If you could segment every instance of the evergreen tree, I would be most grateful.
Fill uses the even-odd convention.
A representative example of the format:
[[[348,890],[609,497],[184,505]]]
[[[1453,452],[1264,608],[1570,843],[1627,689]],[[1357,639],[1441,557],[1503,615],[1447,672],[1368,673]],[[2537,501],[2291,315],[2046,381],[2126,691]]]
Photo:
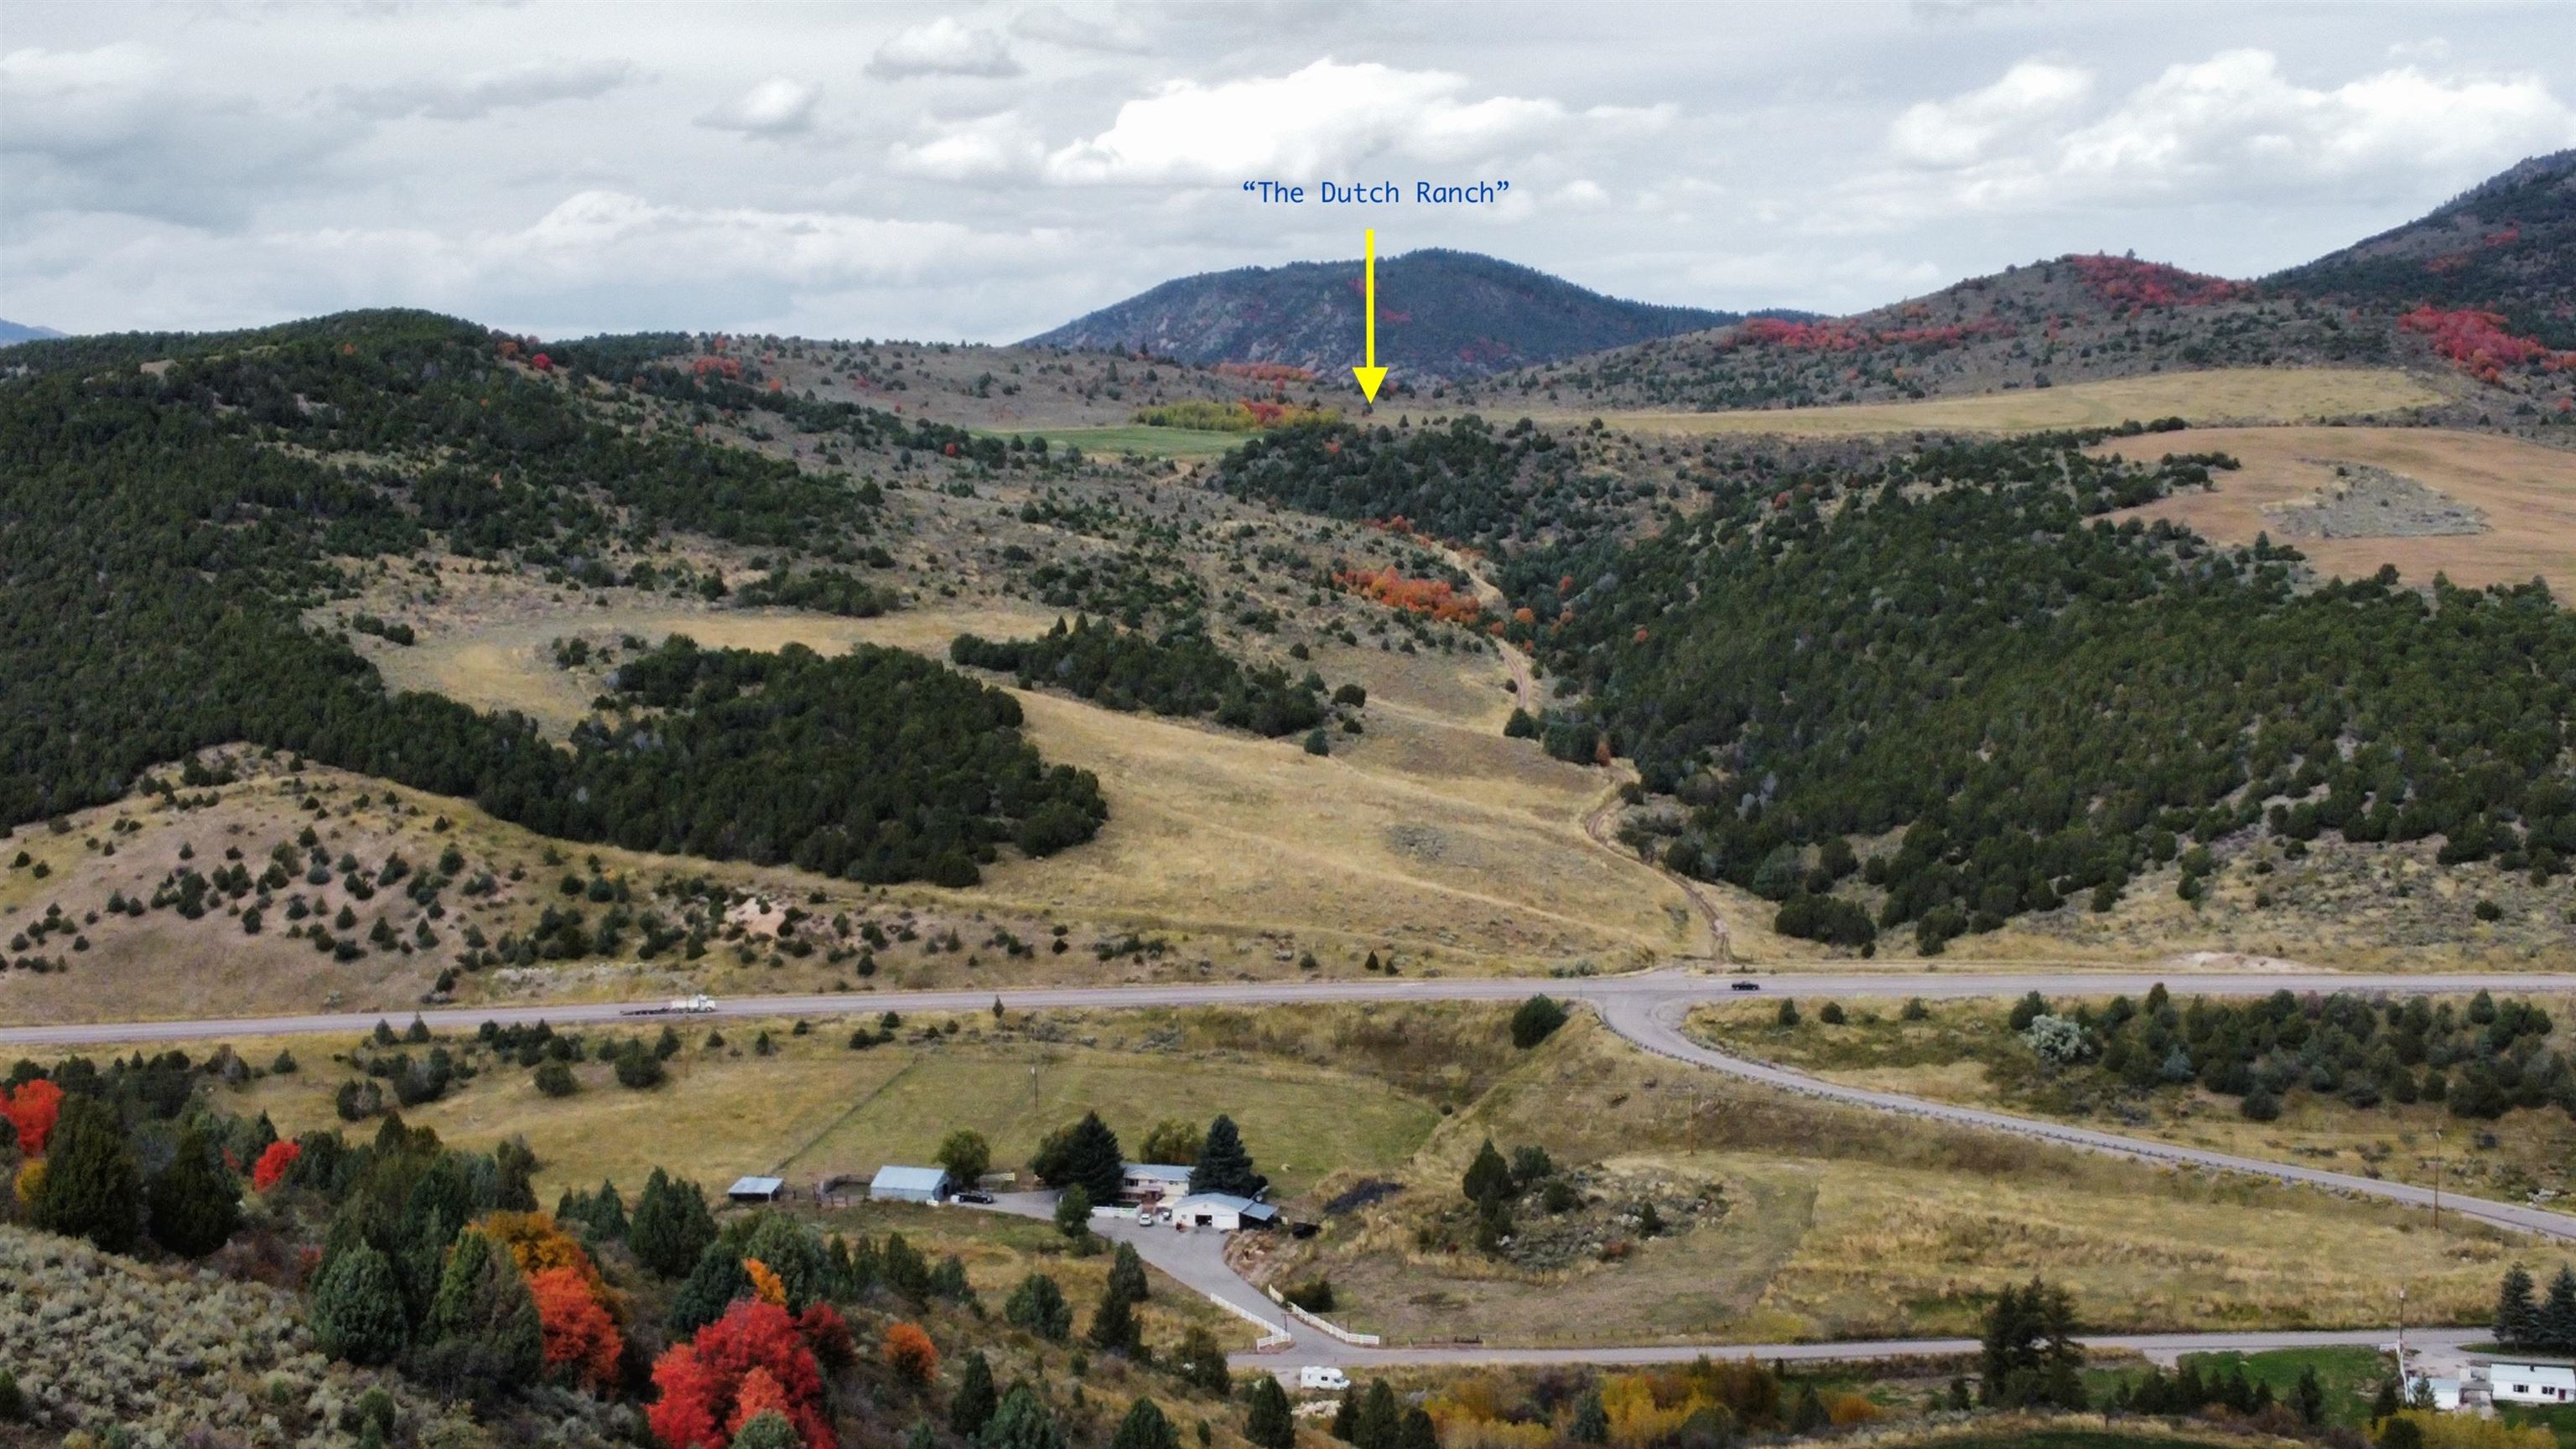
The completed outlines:
[[[1141,1325],[1134,1314],[1132,1301],[1113,1286],[1104,1294],[1096,1310],[1087,1334],[1088,1340],[1093,1346],[1105,1352],[1136,1356],[1141,1348]]]
[[[408,1335],[408,1320],[393,1266],[381,1252],[363,1242],[343,1253],[324,1270],[312,1290],[309,1317],[317,1342],[326,1355],[363,1366],[387,1364],[403,1351]]]
[[[149,1194],[150,1231],[153,1239],[169,1250],[189,1258],[201,1258],[227,1243],[240,1224],[240,1184],[222,1160],[221,1152],[199,1120],[192,1120],[181,1132],[173,1159],[151,1186]]]
[[[1132,1304],[1146,1301],[1150,1297],[1148,1277],[1141,1259],[1131,1244],[1121,1242],[1116,1249],[1107,1280],[1107,1292],[1126,1298]]]
[[[1069,1336],[1072,1326],[1072,1310],[1055,1280],[1043,1272],[1032,1272],[1025,1276],[1006,1300],[1004,1311],[1006,1322],[1051,1341],[1062,1342]]]
[[[1093,1199],[1087,1190],[1077,1183],[1065,1188],[1059,1195],[1053,1211],[1053,1219],[1059,1231],[1066,1237],[1080,1240],[1089,1237]]]
[[[1262,1373],[1256,1379],[1250,1392],[1250,1404],[1244,1431],[1245,1438],[1258,1449],[1294,1449],[1296,1438],[1294,1413],[1285,1391],[1274,1374]]]
[[[1409,1407],[1404,1413],[1397,1441],[1397,1449],[1440,1449],[1436,1426],[1430,1414],[1423,1407]]]
[[[1508,1202],[1513,1193],[1513,1181],[1508,1164],[1490,1138],[1486,1138],[1463,1177],[1462,1192],[1468,1201],[1482,1207]]]
[[[1391,1387],[1382,1379],[1373,1379],[1362,1401],[1354,1428],[1353,1442],[1357,1449],[1400,1449],[1402,1407]]]
[[[1066,1144],[1064,1171],[1066,1184],[1080,1186],[1095,1205],[1118,1202],[1124,1178],[1124,1161],[1118,1139],[1095,1112],[1088,1112],[1075,1127]]]
[[[33,1206],[33,1226],[49,1231],[86,1238],[105,1251],[124,1252],[134,1246],[143,1226],[143,1186],[137,1160],[115,1109],[86,1095],[66,1098],[47,1146],[42,1189]]]
[[[1026,1383],[1013,1383],[976,1440],[980,1449],[1068,1449],[1067,1437],[1050,1410]]]
[[[2291,1394],[2291,1405],[2302,1423],[2313,1426],[2322,1423],[2325,1410],[2325,1391],[2313,1365],[2304,1366]]]
[[[962,1438],[973,1439],[994,1416],[998,1403],[998,1393],[988,1360],[979,1349],[965,1355],[960,1383],[950,1403],[949,1422],[951,1430]]]
[[[1597,1389],[1589,1390],[1577,1401],[1567,1435],[1573,1442],[1594,1445],[1607,1444],[1609,1435],[1609,1424],[1604,1404]]]
[[[752,1285],[738,1252],[719,1240],[707,1244],[685,1281],[674,1295],[669,1312],[669,1323],[675,1336],[684,1337],[722,1317],[732,1302],[752,1293]]]
[[[1219,1115],[1211,1123],[1188,1182],[1191,1193],[1221,1193],[1254,1197],[1267,1187],[1267,1179],[1255,1171],[1253,1159],[1241,1142],[1237,1126],[1228,1115]]]
[[[603,1241],[625,1241],[630,1230],[630,1224],[620,1193],[612,1180],[604,1179],[598,1190],[589,1196],[584,1205],[582,1220],[594,1238]]]
[[[1360,1411],[1361,1392],[1357,1390],[1345,1390],[1336,1407],[1330,1428],[1333,1437],[1347,1443],[1356,1443]]]
[[[729,1443],[728,1449],[804,1449],[804,1441],[792,1422],[783,1414],[773,1408],[756,1413],[745,1421]]]
[[[1152,1399],[1140,1396],[1135,1401],[1113,1435],[1110,1449],[1179,1449],[1177,1438],[1167,1417]]]
[[[640,1262],[657,1275],[667,1279],[692,1274],[716,1234],[715,1225],[695,1182],[671,1179],[658,1165],[652,1172],[638,1200],[628,1230],[628,1242]]]
[[[2500,1284],[2493,1328],[2498,1344],[2508,1350],[2534,1346],[2540,1342],[2539,1312],[2532,1275],[2520,1263],[2508,1267]]]
[[[1205,1327],[1193,1326],[1185,1334],[1173,1362],[1173,1367],[1187,1383],[1220,1398],[1232,1391],[1233,1381],[1225,1350]]]
[[[2402,1406],[2397,1377],[2393,1374],[2382,1381],[2374,1398],[2371,1417],[2374,1422],[2389,1419],[2398,1413]]]
[[[1792,1433],[1803,1435],[1815,1433],[1830,1426],[1832,1420],[1814,1386],[1809,1384],[1803,1386],[1794,1404],[1789,1426]]]
[[[2553,1277],[2546,1299],[2538,1311],[2536,1329],[2540,1344],[2553,1353],[2576,1354],[2576,1266],[2563,1265]]]
[[[542,1322],[526,1282],[511,1255],[480,1231],[470,1229],[457,1236],[423,1326],[413,1368],[425,1378],[451,1389],[518,1388],[535,1382],[543,1370]]]

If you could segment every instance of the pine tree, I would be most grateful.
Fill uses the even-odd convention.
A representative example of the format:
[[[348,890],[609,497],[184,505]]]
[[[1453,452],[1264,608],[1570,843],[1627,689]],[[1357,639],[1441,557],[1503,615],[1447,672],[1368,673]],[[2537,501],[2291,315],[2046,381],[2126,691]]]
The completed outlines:
[[[1255,1171],[1251,1156],[1241,1142],[1237,1126],[1228,1115],[1219,1115],[1211,1123],[1189,1181],[1191,1193],[1220,1193],[1253,1197],[1267,1187],[1267,1180]]]
[[[511,1255],[482,1232],[470,1228],[456,1238],[422,1329],[415,1367],[425,1378],[451,1388],[519,1388],[535,1382],[544,1369],[542,1321],[526,1282]]]
[[[1065,1167],[1066,1182],[1082,1187],[1094,1204],[1117,1203],[1124,1180],[1124,1161],[1118,1139],[1094,1111],[1089,1113],[1076,1125],[1067,1143]]]
[[[1141,1345],[1141,1325],[1134,1315],[1132,1301],[1113,1286],[1103,1296],[1096,1310],[1087,1336],[1090,1343],[1101,1351],[1134,1356]]]
[[[220,1150],[198,1120],[192,1120],[181,1132],[173,1159],[149,1188],[150,1235],[165,1248],[188,1258],[201,1258],[227,1243],[240,1224],[240,1184],[223,1162]]]
[[[2322,1422],[2325,1409],[2325,1391],[2313,1365],[2304,1366],[2294,1387],[2291,1399],[2291,1406],[2304,1424],[2316,1425]]]
[[[113,1108],[85,1095],[66,1098],[49,1140],[41,1192],[34,1205],[33,1226],[70,1236],[82,1236],[109,1252],[129,1251],[142,1232],[144,1200],[141,1172],[121,1121]]]
[[[668,1318],[674,1335],[684,1337],[721,1318],[734,1300],[752,1294],[752,1284],[736,1251],[719,1241],[708,1243],[672,1300]]]
[[[343,1253],[324,1270],[312,1291],[309,1318],[318,1343],[324,1354],[362,1366],[387,1364],[403,1350],[408,1334],[408,1319],[392,1263],[373,1247],[361,1243]]]
[[[1830,1425],[1830,1417],[1813,1384],[1803,1386],[1795,1402],[1790,1421],[1790,1428],[1793,1433],[1801,1435],[1812,1434]]]
[[[1175,1358],[1174,1367],[1184,1381],[1210,1394],[1222,1397],[1232,1391],[1233,1381],[1225,1350],[1205,1327],[1194,1326],[1186,1331]]]
[[[1072,1312],[1058,1284],[1048,1274],[1033,1272],[1025,1276],[1006,1300],[1003,1312],[1008,1323],[1052,1341],[1063,1342],[1071,1332]]]
[[[586,1200],[583,1220],[593,1237],[605,1241],[625,1241],[630,1229],[630,1223],[620,1194],[613,1181],[604,1179],[599,1189]]]
[[[1512,1197],[1512,1179],[1508,1164],[1488,1137],[1483,1143],[1462,1179],[1462,1192],[1469,1202],[1482,1206],[1506,1202]]]
[[[1568,1438],[1577,1443],[1596,1445],[1606,1444],[1609,1436],[1609,1425],[1605,1407],[1598,1391],[1594,1389],[1586,1392],[1577,1402],[1568,1430]]]
[[[676,1278],[691,1274],[716,1234],[713,1219],[695,1182],[673,1179],[656,1166],[639,1197],[628,1229],[628,1241],[638,1260],[662,1278]]]
[[[1416,1406],[1407,1409],[1404,1413],[1397,1441],[1397,1449],[1440,1449],[1436,1425],[1426,1409]]]
[[[1337,1405],[1330,1428],[1332,1436],[1344,1442],[1356,1444],[1360,1411],[1361,1391],[1346,1389]]]
[[[1147,1301],[1150,1295],[1147,1274],[1139,1256],[1131,1244],[1121,1242],[1116,1249],[1107,1280],[1107,1292],[1126,1298],[1131,1304]]]
[[[772,1409],[758,1412],[746,1420],[730,1441],[726,1449],[804,1449],[804,1441],[794,1425],[784,1414]]]
[[[1400,1449],[1401,1423],[1401,1407],[1391,1387],[1382,1379],[1373,1379],[1362,1401],[1354,1428],[1353,1442],[1357,1449]]]
[[[969,1351],[965,1357],[959,1386],[951,1400],[948,1420],[952,1431],[962,1438],[974,1439],[994,1416],[998,1403],[998,1393],[988,1360],[981,1351]]]
[[[2493,1324],[2494,1332],[2500,1347],[2517,1349],[2536,1345],[2540,1341],[2539,1312],[2532,1275],[2520,1263],[2508,1267],[2500,1284]]]
[[[2562,1266],[2553,1278],[2548,1293],[2537,1314],[2536,1335],[2540,1345],[2554,1353],[2576,1354],[2576,1266]]]
[[[1109,1449],[1179,1449],[1177,1438],[1167,1417],[1152,1399],[1140,1396],[1135,1401],[1115,1432]]]
[[[1026,1383],[1014,1383],[1003,1396],[992,1417],[978,1436],[979,1449],[1067,1449],[1066,1435],[1051,1412]]]
[[[1253,1384],[1244,1437],[1258,1449],[1294,1449],[1296,1439],[1294,1414],[1286,1393],[1274,1374],[1261,1373]]]

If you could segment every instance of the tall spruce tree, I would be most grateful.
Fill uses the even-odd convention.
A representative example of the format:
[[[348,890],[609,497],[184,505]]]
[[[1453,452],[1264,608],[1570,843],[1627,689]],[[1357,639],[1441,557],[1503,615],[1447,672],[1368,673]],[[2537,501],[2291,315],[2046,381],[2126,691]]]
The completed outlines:
[[[1242,1143],[1237,1126],[1229,1115],[1218,1115],[1210,1125],[1188,1184],[1192,1193],[1222,1193],[1253,1198],[1267,1187],[1267,1179],[1255,1171],[1252,1157]]]
[[[2563,1265],[2553,1277],[2548,1293],[2538,1311],[2536,1330],[2540,1344],[2552,1353],[2576,1355],[2576,1266]]]
[[[483,1393],[523,1387],[536,1381],[544,1368],[541,1319],[527,1285],[511,1254],[479,1230],[469,1229],[459,1235],[448,1256],[437,1291],[423,1325],[412,1368],[423,1377],[450,1390],[468,1389]]]
[[[754,1289],[738,1252],[720,1240],[708,1243],[693,1268],[673,1297],[668,1318],[674,1336],[686,1336],[722,1317],[733,1300],[750,1295]]]
[[[116,1109],[87,1095],[66,1098],[47,1146],[44,1174],[32,1214],[35,1227],[61,1234],[84,1237],[105,1251],[128,1251],[142,1234],[144,1197],[140,1167]]]
[[[965,1356],[960,1382],[950,1404],[949,1422],[952,1432],[965,1439],[974,1439],[992,1418],[998,1406],[998,1393],[989,1362],[980,1350],[972,1350]]]
[[[201,1258],[223,1246],[240,1226],[240,1182],[224,1163],[220,1148],[200,1120],[192,1120],[181,1131],[171,1162],[153,1182],[148,1193],[151,1237],[165,1248],[187,1258]]]
[[[1401,1406],[1391,1386],[1384,1379],[1373,1379],[1361,1402],[1353,1430],[1352,1441],[1357,1449],[1400,1449],[1401,1424]]]
[[[1256,1378],[1250,1393],[1250,1403],[1244,1431],[1245,1438],[1258,1449],[1294,1449],[1296,1438],[1294,1413],[1285,1391],[1274,1374],[1262,1373]]]
[[[1107,1291],[1125,1298],[1132,1304],[1146,1301],[1150,1296],[1148,1276],[1140,1257],[1131,1244],[1121,1242],[1117,1246],[1107,1280]]]
[[[1089,1112],[1076,1125],[1066,1145],[1065,1181],[1083,1188],[1095,1205],[1119,1202],[1124,1176],[1124,1161],[1118,1139],[1096,1112]]]
[[[628,1228],[628,1243],[640,1262],[662,1278],[677,1278],[692,1274],[717,1231],[697,1183],[672,1179],[658,1165],[652,1172],[638,1200]]]
[[[362,1366],[387,1364],[402,1352],[408,1337],[408,1317],[393,1267],[383,1253],[362,1243],[341,1254],[322,1272],[311,1294],[309,1317],[318,1344],[325,1354]]]
[[[2539,1342],[2539,1313],[2533,1277],[2523,1265],[2516,1263],[2507,1268],[2500,1284],[2492,1328],[2500,1346],[2510,1350],[2534,1346]]]

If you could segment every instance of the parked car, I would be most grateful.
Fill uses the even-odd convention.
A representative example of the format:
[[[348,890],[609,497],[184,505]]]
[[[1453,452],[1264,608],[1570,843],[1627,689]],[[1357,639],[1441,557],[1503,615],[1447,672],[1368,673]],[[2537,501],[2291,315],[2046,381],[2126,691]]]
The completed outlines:
[[[996,1200],[991,1193],[976,1189],[966,1189],[956,1192],[953,1196],[954,1201],[962,1204],[979,1205],[992,1205]]]
[[[1760,983],[1749,980],[1738,980],[1730,984],[1730,990],[1738,992],[1755,992],[1761,990]]]

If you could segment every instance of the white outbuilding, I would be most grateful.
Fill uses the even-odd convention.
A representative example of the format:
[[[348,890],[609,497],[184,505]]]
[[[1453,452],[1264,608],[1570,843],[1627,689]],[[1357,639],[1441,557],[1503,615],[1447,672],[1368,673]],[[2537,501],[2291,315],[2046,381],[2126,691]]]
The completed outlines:
[[[1231,1233],[1247,1227],[1267,1228],[1276,1224],[1279,1215],[1275,1207],[1248,1198],[1229,1194],[1207,1193],[1188,1196],[1173,1204],[1170,1209],[1174,1225]]]
[[[887,1165],[880,1168],[871,1181],[869,1195],[872,1201],[935,1203],[943,1201],[950,1193],[951,1181],[943,1168]]]
[[[2498,1357],[2483,1365],[2493,1403],[2562,1406],[2576,1403],[2576,1361]]]

